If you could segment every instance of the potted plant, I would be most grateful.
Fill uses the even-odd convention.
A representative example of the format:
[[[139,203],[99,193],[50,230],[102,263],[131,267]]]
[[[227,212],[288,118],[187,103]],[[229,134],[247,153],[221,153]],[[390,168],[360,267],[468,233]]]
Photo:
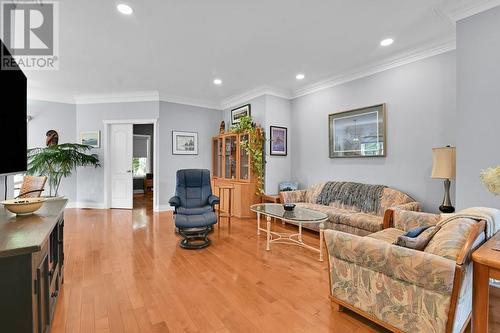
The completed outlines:
[[[34,148],[28,150],[28,166],[27,175],[34,175],[47,176],[50,188],[49,195],[57,197],[59,188],[62,178],[68,177],[76,167],[83,166],[89,166],[100,167],[99,160],[97,154],[90,154],[92,146],[68,143],[57,144],[42,148]]]
[[[256,194],[260,195],[264,194],[264,179],[265,165],[263,152],[264,136],[261,127],[255,124],[250,116],[244,116],[240,118],[239,123],[235,124],[231,127],[231,132],[236,133],[249,133],[249,140],[245,140],[241,142],[241,146],[251,157],[252,165],[252,169],[257,179]]]

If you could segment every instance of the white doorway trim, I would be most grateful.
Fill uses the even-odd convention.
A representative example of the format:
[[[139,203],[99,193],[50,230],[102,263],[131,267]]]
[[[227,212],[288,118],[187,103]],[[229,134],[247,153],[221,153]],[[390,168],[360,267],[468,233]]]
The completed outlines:
[[[109,156],[109,145],[110,143],[108,139],[109,135],[109,127],[113,124],[153,124],[153,168],[154,172],[153,177],[153,211],[159,211],[159,198],[158,194],[159,190],[159,178],[157,175],[159,174],[158,141],[158,120],[156,117],[151,119],[131,119],[109,120],[103,120],[104,127],[104,131],[102,140],[104,149],[103,163],[104,167],[104,205],[107,210],[111,207],[111,196],[109,192],[111,188],[110,183],[110,179]]]

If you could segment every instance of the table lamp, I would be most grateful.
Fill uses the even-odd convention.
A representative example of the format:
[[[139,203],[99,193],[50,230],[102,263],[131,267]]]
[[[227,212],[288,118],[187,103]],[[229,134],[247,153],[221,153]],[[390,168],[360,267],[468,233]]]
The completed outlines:
[[[456,171],[456,148],[448,146],[445,147],[433,148],[433,165],[431,178],[444,179],[444,189],[445,191],[443,201],[439,209],[442,213],[453,213],[455,210],[451,203],[450,194],[450,189],[451,179],[455,179]]]

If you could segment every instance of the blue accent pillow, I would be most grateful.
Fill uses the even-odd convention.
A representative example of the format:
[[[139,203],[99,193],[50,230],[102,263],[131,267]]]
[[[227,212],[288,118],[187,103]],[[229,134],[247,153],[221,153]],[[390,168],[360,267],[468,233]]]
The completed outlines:
[[[404,236],[412,238],[418,237],[421,233],[430,227],[431,226],[421,226],[410,230],[406,233],[405,232]]]

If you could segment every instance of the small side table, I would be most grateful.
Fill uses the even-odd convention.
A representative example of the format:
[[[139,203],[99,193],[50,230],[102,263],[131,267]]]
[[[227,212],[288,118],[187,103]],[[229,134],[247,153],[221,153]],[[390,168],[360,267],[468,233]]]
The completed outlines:
[[[473,297],[472,320],[472,333],[488,333],[489,306],[489,278],[500,280],[500,251],[493,250],[492,247],[496,247],[497,244],[500,245],[500,232],[491,238],[472,254],[473,266]]]
[[[262,203],[281,203],[281,199],[279,194],[269,195],[265,194],[261,196],[261,199]]]
[[[218,187],[218,196],[220,200],[221,203],[219,204],[218,211],[218,220],[220,221],[220,217],[224,217],[228,218],[228,223],[230,226],[232,214],[232,199],[233,195],[234,187],[233,185],[222,185]],[[228,195],[228,205],[227,212],[225,212],[221,214],[221,208],[223,197],[221,196],[221,192],[223,196],[227,191]]]

